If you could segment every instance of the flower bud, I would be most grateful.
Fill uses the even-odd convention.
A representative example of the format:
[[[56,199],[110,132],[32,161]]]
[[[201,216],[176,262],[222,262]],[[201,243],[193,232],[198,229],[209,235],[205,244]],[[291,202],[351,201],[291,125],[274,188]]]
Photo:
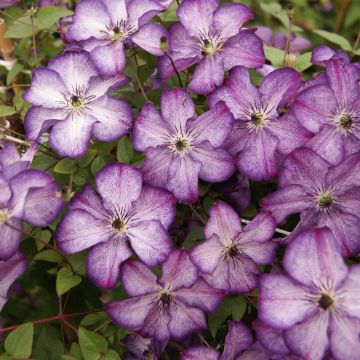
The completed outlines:
[[[290,53],[285,55],[284,64],[289,67],[294,68],[296,64],[297,57],[294,53]]]
[[[166,37],[164,36],[163,35],[160,39],[160,48],[164,53],[167,52],[168,48],[168,41]]]
[[[287,15],[290,21],[291,20],[292,20],[294,16],[294,8],[292,4],[288,4],[287,7]]]

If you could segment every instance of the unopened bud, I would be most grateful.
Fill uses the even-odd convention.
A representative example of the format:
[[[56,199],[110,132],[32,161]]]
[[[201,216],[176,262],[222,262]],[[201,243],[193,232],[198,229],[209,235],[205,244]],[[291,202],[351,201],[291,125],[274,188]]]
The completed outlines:
[[[164,36],[163,35],[160,39],[160,48],[164,53],[168,51],[168,41],[166,37]]]
[[[292,4],[288,4],[287,7],[287,15],[290,20],[292,20],[294,16],[294,8]]]
[[[294,53],[290,53],[285,55],[284,63],[286,67],[287,66],[293,68],[295,67],[297,59],[297,57]]]

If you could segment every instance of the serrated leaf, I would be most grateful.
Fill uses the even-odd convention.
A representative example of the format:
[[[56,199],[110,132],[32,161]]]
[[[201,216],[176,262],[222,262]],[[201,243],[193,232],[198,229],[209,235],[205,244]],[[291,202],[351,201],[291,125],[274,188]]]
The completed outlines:
[[[50,27],[63,17],[71,16],[73,13],[72,11],[62,7],[50,6],[45,6],[40,9],[37,14],[37,24],[39,29],[45,29]]]
[[[63,268],[58,272],[56,282],[56,288],[58,296],[60,296],[79,284],[80,284],[82,278],[78,275],[73,274],[68,268]]]
[[[45,261],[55,263],[60,263],[64,260],[63,259],[60,254],[53,250],[49,249],[48,249],[39,253],[34,256],[34,260],[39,261]]]
[[[28,17],[21,17],[17,19],[13,22],[13,23],[9,25],[8,30],[5,34],[6,39],[7,38],[25,38],[31,36],[33,31],[32,30],[31,19]]]
[[[105,338],[100,335],[86,329],[80,326],[78,333],[79,339],[79,344],[84,358],[88,360],[97,360],[100,358],[100,354],[106,353],[108,349],[108,344]]]
[[[351,51],[352,49],[351,45],[347,39],[342,36],[341,35],[330,32],[323,30],[317,29],[319,30],[314,30],[314,33],[335,44],[336,44],[346,51]]]
[[[16,114],[16,110],[12,107],[10,106],[0,105],[0,117],[4,117],[14,115],[12,114]]]
[[[5,340],[5,350],[14,358],[21,359],[25,359],[31,356],[34,332],[34,327],[32,323],[28,323],[20,326],[9,334]]]
[[[77,169],[77,165],[76,161],[68,158],[64,158],[57,163],[54,168],[54,172],[62,174],[70,174],[76,171]]]

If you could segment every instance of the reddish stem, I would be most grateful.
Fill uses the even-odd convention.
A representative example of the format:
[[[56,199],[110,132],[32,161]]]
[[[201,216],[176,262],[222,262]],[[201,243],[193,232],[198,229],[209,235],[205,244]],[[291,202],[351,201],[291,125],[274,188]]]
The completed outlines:
[[[103,309],[96,309],[94,310],[86,311],[77,313],[65,314],[59,314],[59,315],[43,319],[37,320],[32,322],[33,325],[37,325],[54,321],[77,317],[90,314],[93,313],[103,311]],[[1,333],[13,330],[17,328],[23,324],[19,324],[21,325],[17,325],[6,327],[0,327],[0,333]]]

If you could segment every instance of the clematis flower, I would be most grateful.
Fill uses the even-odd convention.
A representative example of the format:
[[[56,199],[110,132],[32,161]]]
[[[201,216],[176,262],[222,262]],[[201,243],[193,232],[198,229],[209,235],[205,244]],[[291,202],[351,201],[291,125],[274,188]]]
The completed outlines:
[[[95,180],[97,192],[89,185],[73,198],[69,205],[68,211],[57,227],[55,237],[58,247],[67,254],[72,254],[90,248],[87,259],[87,268],[90,279],[98,286],[104,288],[112,288],[116,285],[120,264],[132,255],[132,250],[148,265],[154,265],[165,260],[172,249],[172,242],[166,230],[173,221],[175,214],[175,197],[166,190],[143,185],[142,175],[139,170],[129,165],[114,163],[107,166],[97,173]]]
[[[9,291],[10,288],[17,279],[26,271],[27,267],[27,262],[25,256],[18,252],[8,259],[4,261],[0,261],[0,313],[3,308],[7,300]]]
[[[191,253],[191,257],[194,263],[200,270],[205,280],[214,288],[224,289],[228,293],[243,293],[252,291],[257,287],[259,271],[257,264],[267,264],[271,262],[275,256],[277,244],[270,241],[275,231],[275,220],[268,214],[258,214],[243,230],[239,217],[235,211],[223,201],[219,201],[209,209],[210,216],[205,228],[205,241],[193,249]]]
[[[241,173],[253,180],[268,179],[278,174],[279,162],[277,158],[281,155],[287,154],[304,143],[311,137],[311,133],[302,127],[296,119],[289,113],[281,116],[282,108],[288,104],[295,96],[302,84],[301,77],[299,73],[292,69],[286,68],[275,70],[265,77],[258,89],[251,83],[248,70],[242,67],[235,67],[230,73],[223,86],[210,96],[209,101],[211,109],[220,101],[224,101],[236,119],[233,129],[224,145],[233,155],[237,155],[237,165]]]
[[[22,219],[34,226],[43,227],[49,225],[59,214],[65,202],[61,198],[60,186],[53,179],[50,175],[42,171],[33,169],[27,169],[29,161],[16,161],[3,167],[0,163],[0,231],[0,260],[5,260],[14,255],[18,248],[22,234]],[[7,157],[0,152],[0,161]],[[12,147],[6,147],[7,152]]]
[[[69,51],[51,60],[46,68],[39,68],[34,71],[31,86],[24,94],[24,99],[34,105],[27,113],[25,119],[25,127],[27,140],[36,140],[46,131],[50,128],[49,143],[59,155],[74,158],[86,155],[89,142],[92,136],[101,141],[112,141],[124,135],[130,128],[132,124],[132,113],[129,105],[122,101],[110,97],[106,94],[115,86],[123,85],[128,81],[126,77],[121,75],[105,80],[99,76],[87,53]]]
[[[331,48],[325,45],[321,45],[312,50],[311,62],[318,65],[322,66],[326,66],[326,62],[334,58],[337,59],[342,59],[345,63],[350,64],[350,59],[346,53],[342,51],[338,51],[336,52]]]
[[[20,0],[2,0],[0,3],[0,8],[5,8],[17,5],[19,2],[20,4]]]
[[[158,56],[163,54],[160,48],[160,39],[167,36],[166,30],[159,23],[148,22],[151,18],[165,9],[158,1],[152,0],[82,0],[76,7],[73,22],[68,31],[70,37],[75,41],[81,42],[85,49],[90,51],[91,58],[95,65],[102,75],[108,76],[112,76],[120,72],[125,68],[126,62],[124,46],[135,44],[152,54]]]
[[[360,287],[360,265],[347,267],[336,245],[337,242],[328,227],[302,231],[287,248],[282,262],[287,274],[282,275],[268,274],[263,275],[260,281],[259,303],[258,307],[260,319],[272,326],[283,330],[286,344],[293,353],[305,359],[321,360],[329,349],[336,360],[356,360],[360,349],[360,314],[357,300]]]
[[[136,119],[133,132],[133,145],[137,150],[146,152],[146,159],[141,168],[146,182],[152,185],[166,188],[174,193],[178,201],[191,203],[198,199],[198,178],[210,182],[220,182],[229,178],[234,171],[234,162],[232,157],[222,146],[232,127],[233,119],[226,106],[222,103],[217,104],[213,109],[196,118],[193,102],[190,97],[185,91],[178,89],[171,89],[163,92],[161,99],[161,114],[150,104],[145,105]]]
[[[360,250],[360,219],[359,215],[360,205],[359,198],[360,192],[359,181],[360,157],[358,153],[349,157],[338,166],[333,166],[310,149],[302,148],[296,150],[285,159],[282,170],[279,175],[279,190],[269,195],[262,200],[262,210],[271,212],[277,223],[282,222],[289,214],[300,213],[300,220],[296,232],[306,228],[327,226],[333,231],[343,255],[348,256],[352,254],[357,254]]]
[[[348,155],[359,151],[360,147],[360,134],[359,129],[360,109],[359,100],[360,96],[359,73],[357,68],[341,58],[335,58],[326,62],[326,72],[327,84],[312,86],[299,94],[294,103],[292,109],[295,115],[304,127],[316,134],[307,146],[315,151],[325,159],[334,165],[338,164]]]
[[[135,260],[129,260],[122,265],[121,270],[122,284],[126,292],[131,298],[126,300],[113,302],[106,306],[106,310],[114,322],[120,326],[132,329],[147,337],[151,337],[159,341],[164,341],[172,338],[181,339],[194,332],[203,330],[207,327],[204,313],[214,311],[221,301],[223,294],[222,290],[213,289],[203,279],[199,278],[197,270],[185,250],[173,250],[162,265],[162,275],[159,280],[143,263]]]
[[[250,68],[256,68],[262,66],[265,61],[262,42],[251,30],[241,30],[244,23],[253,18],[251,10],[243,4],[235,3],[219,6],[219,0],[183,0],[176,12],[181,21],[172,25],[169,31],[169,54],[172,58],[178,71],[182,71],[194,64],[198,64],[188,88],[195,93],[204,94],[212,92],[216,86],[221,86],[224,79],[224,73],[237,65],[241,65]],[[159,61],[159,68],[160,74],[165,80],[174,75],[174,69],[168,58],[164,56]]]
[[[28,168],[34,157],[36,153],[38,145],[34,143],[27,148],[23,152],[21,148],[19,151],[14,143],[7,143],[2,146],[0,144],[0,172],[4,168],[8,166],[12,165],[16,166],[18,170],[20,170]],[[23,162],[20,164],[19,162]]]
[[[134,333],[136,334],[131,334],[126,336],[124,340],[124,344],[127,350],[125,355],[124,360],[155,360],[159,359],[166,346],[167,341],[163,342],[156,341],[149,338],[142,337],[141,335]]]

